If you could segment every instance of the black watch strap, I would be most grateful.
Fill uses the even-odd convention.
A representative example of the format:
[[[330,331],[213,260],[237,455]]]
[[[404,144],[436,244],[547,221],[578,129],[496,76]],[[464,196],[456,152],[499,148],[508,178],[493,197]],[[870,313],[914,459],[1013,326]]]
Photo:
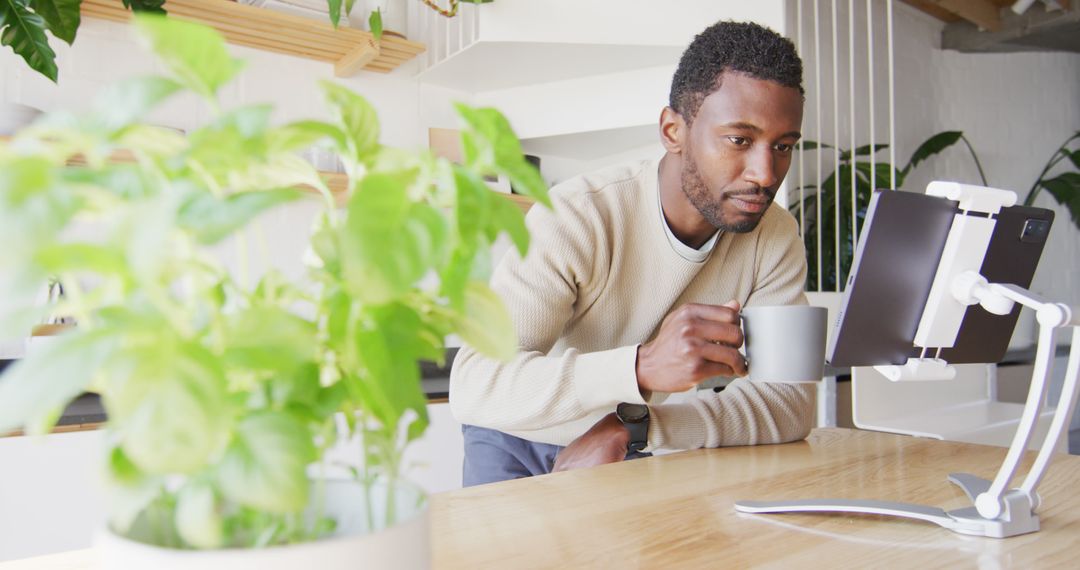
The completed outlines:
[[[620,421],[628,430],[630,437],[627,446],[628,452],[639,452],[647,447],[650,415],[648,406],[642,404],[620,403],[616,410],[616,415]]]

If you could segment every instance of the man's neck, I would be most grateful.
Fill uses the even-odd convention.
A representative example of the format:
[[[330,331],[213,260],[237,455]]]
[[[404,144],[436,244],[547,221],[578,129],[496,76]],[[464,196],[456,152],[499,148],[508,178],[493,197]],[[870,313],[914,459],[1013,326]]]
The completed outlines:
[[[695,249],[701,248],[718,230],[708,222],[688,199],[682,188],[681,175],[682,157],[668,153],[661,159],[658,174],[661,205],[664,217],[673,234],[683,243]]]

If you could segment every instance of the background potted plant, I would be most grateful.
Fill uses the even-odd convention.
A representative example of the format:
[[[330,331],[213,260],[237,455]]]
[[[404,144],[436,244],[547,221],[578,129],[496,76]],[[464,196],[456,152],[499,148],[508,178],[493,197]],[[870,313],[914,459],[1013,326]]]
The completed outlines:
[[[525,160],[505,118],[495,110],[457,106],[463,120],[464,164],[381,146],[376,112],[362,97],[332,82],[321,85],[334,119],[272,126],[266,104],[221,111],[215,95],[243,66],[226,53],[222,38],[210,28],[155,16],[138,16],[134,25],[172,75],[132,78],[107,91],[89,115],[50,114],[0,148],[0,237],[7,250],[0,265],[0,333],[24,333],[45,311],[74,315],[79,325],[4,372],[0,380],[0,432],[23,426],[30,433],[46,433],[66,403],[85,390],[100,392],[108,416],[106,462],[110,499],[106,551],[139,568],[220,564],[228,568],[357,567],[361,542],[396,557],[395,566],[426,562],[426,518],[404,480],[400,463],[403,447],[422,434],[428,422],[417,360],[442,360],[444,335],[455,333],[490,356],[507,357],[517,349],[509,316],[481,274],[491,241],[506,233],[523,254],[529,242],[521,211],[489,190],[482,177],[501,173],[541,203],[549,204],[542,178]],[[305,278],[291,280],[272,270],[251,283],[242,263],[232,272],[205,249],[230,238],[244,251],[258,213],[310,195],[297,185],[318,189],[324,206],[312,231]],[[147,112],[182,90],[203,97],[214,118],[187,136],[139,122]],[[344,490],[351,502],[327,499],[324,454],[344,438],[359,438],[365,457]],[[293,153],[321,141],[337,150],[350,179],[341,209],[315,169]],[[37,285],[56,275],[67,285],[62,307],[33,308]],[[315,539],[355,529],[382,532],[372,537]],[[130,150],[135,162],[109,161],[116,148]],[[90,221],[93,230],[70,233],[71,227]],[[66,165],[73,155],[82,155],[85,166]]]
[[[839,149],[839,167],[822,178],[820,184],[809,184],[793,190],[792,195],[803,195],[790,206],[789,210],[801,223],[808,264],[807,291],[840,292],[839,284],[846,282],[854,252],[853,238],[857,237],[869,203],[871,191],[871,176],[874,180],[873,187],[880,189],[891,188],[895,177],[896,188],[902,188],[906,176],[919,164],[960,141],[965,143],[977,166],[983,185],[987,185],[981,166],[970,144],[960,131],[945,131],[932,136],[919,145],[903,168],[897,168],[882,160],[870,161],[871,156],[888,148],[887,144],[864,145],[853,150]],[[810,140],[802,143],[804,150],[833,149],[830,145]],[[853,228],[852,173],[854,169],[855,213],[857,225]],[[819,232],[821,245],[819,262],[818,237]],[[836,221],[839,198],[839,222]],[[838,239],[840,246],[838,257],[836,245]],[[820,220],[818,209],[820,200]]]

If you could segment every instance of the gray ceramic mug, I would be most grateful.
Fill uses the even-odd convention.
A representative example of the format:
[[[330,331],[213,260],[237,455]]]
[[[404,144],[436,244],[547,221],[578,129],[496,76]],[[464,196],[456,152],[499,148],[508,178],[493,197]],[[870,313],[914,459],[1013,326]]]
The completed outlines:
[[[827,312],[826,308],[803,305],[787,305],[783,306],[760,306],[744,308],[741,313],[749,375],[750,380],[770,382],[819,382],[823,376],[827,328]]]

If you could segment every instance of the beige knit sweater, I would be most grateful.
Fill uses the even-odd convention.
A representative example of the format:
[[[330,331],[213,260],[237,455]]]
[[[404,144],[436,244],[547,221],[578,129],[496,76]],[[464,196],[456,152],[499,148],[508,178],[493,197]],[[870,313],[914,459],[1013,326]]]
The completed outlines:
[[[689,302],[721,304],[734,298],[744,305],[806,304],[802,289],[806,272],[805,254],[793,218],[782,208],[773,204],[753,233],[723,233],[705,262],[686,261],[669,243],[657,194],[657,162],[647,161],[623,165],[567,181],[551,190],[554,210],[534,206],[526,218],[533,242],[524,261],[514,250],[506,255],[494,272],[491,285],[508,306],[519,337],[520,352],[511,362],[497,362],[463,346],[454,361],[450,381],[450,406],[459,422],[496,429],[533,441],[567,445],[621,402],[646,403],[636,384],[636,348],[654,337],[666,314]],[[813,424],[814,385],[753,383],[739,378],[721,392],[701,391],[687,403],[662,405],[668,394],[650,393],[651,420],[648,449],[679,449],[785,442],[805,438]]]

